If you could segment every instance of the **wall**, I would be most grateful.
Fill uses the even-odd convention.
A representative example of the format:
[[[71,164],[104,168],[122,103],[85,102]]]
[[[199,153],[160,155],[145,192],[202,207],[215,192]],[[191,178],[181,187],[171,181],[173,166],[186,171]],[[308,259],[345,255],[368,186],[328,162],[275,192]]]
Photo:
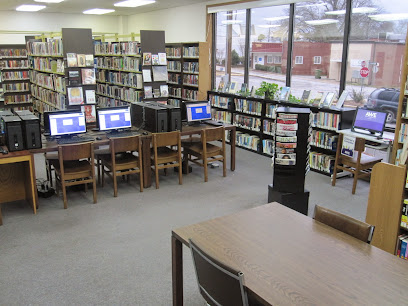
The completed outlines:
[[[0,11],[0,22],[2,31],[36,31],[40,32],[44,31],[49,32],[51,31],[60,32],[62,28],[91,28],[95,32],[121,33],[120,31],[127,28],[127,19],[122,20],[120,16],[100,16],[94,15],[72,14],[37,13],[33,13],[6,11]],[[25,43],[24,36],[29,34],[23,34],[19,35],[13,34],[0,34],[0,44],[17,44]],[[126,22],[126,26],[122,24]]]

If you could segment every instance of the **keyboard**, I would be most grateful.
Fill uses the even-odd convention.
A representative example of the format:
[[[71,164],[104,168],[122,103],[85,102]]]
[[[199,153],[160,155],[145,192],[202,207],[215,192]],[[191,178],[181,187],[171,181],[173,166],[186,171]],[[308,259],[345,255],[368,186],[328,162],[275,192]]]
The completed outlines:
[[[82,137],[65,138],[61,138],[57,140],[57,143],[60,144],[72,144],[85,142],[94,141],[94,137],[84,136]]]
[[[140,133],[136,132],[125,131],[123,132],[111,133],[109,134],[108,132],[107,137],[108,139],[115,138],[128,137],[140,135]]]
[[[216,126],[223,126],[224,124],[223,122],[219,122],[212,120],[207,120],[209,121],[205,121],[204,123],[209,125]]]
[[[377,147],[383,145],[382,143],[372,141],[366,140],[365,139],[365,144],[370,146]]]

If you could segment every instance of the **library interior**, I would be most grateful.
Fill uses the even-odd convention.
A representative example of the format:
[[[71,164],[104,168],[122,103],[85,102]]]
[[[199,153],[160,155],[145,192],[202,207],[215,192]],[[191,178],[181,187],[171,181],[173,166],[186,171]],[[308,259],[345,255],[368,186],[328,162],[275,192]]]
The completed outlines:
[[[91,0],[9,0],[0,2],[0,276],[0,305],[46,305],[65,304],[88,305],[252,305],[339,304],[406,305],[408,297],[404,284],[408,276],[408,2],[400,0]]]

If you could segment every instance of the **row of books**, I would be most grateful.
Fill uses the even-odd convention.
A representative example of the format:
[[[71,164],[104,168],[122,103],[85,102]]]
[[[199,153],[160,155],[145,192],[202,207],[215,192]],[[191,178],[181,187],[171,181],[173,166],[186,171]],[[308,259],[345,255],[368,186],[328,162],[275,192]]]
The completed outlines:
[[[139,55],[141,52],[141,48],[140,43],[136,41],[124,42],[105,42],[95,41],[94,47],[95,53],[95,54],[100,55],[100,54],[107,55]]]
[[[0,57],[26,57],[27,55],[27,49],[0,49]]]
[[[183,57],[199,57],[199,47],[183,47]]]
[[[182,84],[181,75],[177,73],[173,73],[169,72],[168,75],[168,82],[171,83]]]
[[[119,99],[129,102],[137,102],[141,100],[142,96],[142,92],[134,89],[135,88],[128,88],[124,87],[112,86],[108,84],[97,84],[97,94],[102,95],[109,96],[107,97]]]
[[[313,130],[311,136],[310,145],[334,151],[338,150],[337,149],[337,147],[338,135],[321,131]]]
[[[198,75],[184,75],[183,78],[183,84],[190,85],[197,85],[198,87]]]
[[[276,113],[277,105],[275,104],[267,103],[266,106],[266,112],[265,116],[269,118],[275,119],[276,117]]]
[[[402,234],[398,236],[397,245],[397,256],[403,259],[408,260],[408,235],[406,234]]]
[[[169,86],[169,95],[175,97],[181,98],[182,93],[181,88],[177,87],[173,87]]]
[[[221,111],[214,109],[212,109],[212,119],[216,121],[222,121],[222,122],[230,124],[231,123],[231,119],[232,117],[231,113],[225,111]]]
[[[276,126],[274,122],[267,120],[263,120],[263,133],[266,134],[271,135],[275,135],[275,126]]]
[[[4,103],[5,105],[10,104],[27,103],[31,103],[31,96],[28,94],[24,95],[6,96],[4,98]]]
[[[317,127],[335,131],[339,130],[340,120],[340,115],[338,114],[322,112],[317,112],[319,113],[312,113],[312,121],[311,123],[312,127]]]
[[[31,62],[32,66],[32,68],[52,73],[64,73],[64,61],[61,59],[56,59],[39,57],[35,57]]]
[[[135,72],[136,71],[140,72],[141,70],[141,62],[139,58],[131,57],[123,56],[125,57],[102,57],[96,58],[97,69],[98,68],[105,69],[118,70],[122,70]]]
[[[168,70],[172,71],[181,72],[181,63],[178,61],[168,61],[167,64]]]
[[[29,79],[29,71],[6,71],[8,72],[2,71],[1,76],[1,80],[20,80]]]
[[[183,72],[188,73],[198,73],[199,71],[199,63],[197,62],[184,62],[183,67]]]
[[[198,98],[198,92],[197,90],[183,89],[182,88],[181,97],[184,99],[193,100],[197,100]]]
[[[22,82],[20,83],[10,83],[12,84],[4,83],[3,85],[3,89],[5,93],[12,92],[30,91],[29,90],[29,83]]]
[[[219,95],[211,95],[213,94],[209,95],[209,99],[211,106],[217,107],[220,108],[229,109],[229,104],[231,100],[231,98],[218,96]]]
[[[262,139],[263,149],[263,153],[270,155],[274,155],[274,140],[268,139],[264,139],[263,141]]]
[[[244,116],[244,115],[235,114],[233,124],[238,127],[254,131],[260,131],[261,121],[261,119],[253,117]]]
[[[29,55],[46,56],[63,56],[63,47],[62,40],[58,39],[50,39],[46,42],[27,42],[27,47],[28,53]]]
[[[334,173],[333,172],[334,167],[335,157],[331,155],[327,155],[322,153],[311,151],[309,157],[309,163],[311,168],[317,170],[330,174]]]
[[[51,75],[35,71],[31,71],[30,81],[35,84],[39,86],[65,94],[66,93],[66,89],[65,78],[61,76],[57,75]]]
[[[275,141],[275,153],[274,164],[281,166],[291,166],[296,165],[296,159],[297,137],[298,124],[297,120],[298,116],[297,114],[293,114],[279,113],[276,120]]]
[[[262,108],[262,104],[261,102],[253,101],[245,99],[239,99],[235,98],[234,101],[235,106],[235,110],[241,112],[260,116],[261,114]]]
[[[55,111],[56,109],[55,107],[48,104],[46,104],[39,100],[35,99],[33,99],[33,106],[36,111],[40,113],[48,112],[51,111]],[[42,123],[43,125],[43,122]]]
[[[181,47],[166,47],[165,49],[167,57],[181,57]]]
[[[402,143],[408,139],[408,124],[404,123],[401,123],[401,125],[398,137],[398,142]]]
[[[236,134],[236,145],[242,147],[252,150],[257,151],[260,143],[260,138],[257,136],[251,135],[237,131]]]
[[[168,105],[172,105],[178,107],[180,107],[180,104],[181,100],[179,99],[169,98],[167,102],[168,102]]]
[[[98,106],[101,107],[109,107],[122,106],[126,106],[130,104],[127,102],[122,101],[118,99],[101,96],[98,96]]]
[[[408,229],[408,199],[404,199],[402,211],[401,220],[401,227]]]
[[[1,61],[0,62],[0,68],[4,68],[11,69],[15,68],[24,69],[28,69],[29,67],[29,65],[28,60],[3,60]]]
[[[144,98],[153,98],[168,97],[168,85],[160,85],[160,88],[154,88],[154,90],[152,86],[144,86]]]
[[[63,109],[66,107],[66,95],[58,92],[48,90],[42,87],[37,86],[33,84],[32,85],[31,90],[31,94],[37,99],[50,104],[54,105],[58,108]]]
[[[138,73],[113,72],[111,71],[103,70],[97,72],[97,81],[100,82],[106,82],[111,83],[115,85],[120,85],[124,86],[133,87],[140,89],[142,88],[142,75]]]

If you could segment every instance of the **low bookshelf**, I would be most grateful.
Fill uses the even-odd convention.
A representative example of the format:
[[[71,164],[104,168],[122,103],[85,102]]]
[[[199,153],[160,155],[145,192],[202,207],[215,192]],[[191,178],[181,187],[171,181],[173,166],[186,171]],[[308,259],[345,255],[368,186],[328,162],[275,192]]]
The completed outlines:
[[[220,121],[237,126],[236,146],[264,155],[272,157],[275,131],[276,109],[279,106],[287,106],[303,108],[310,108],[311,112],[311,125],[312,129],[310,145],[310,170],[330,176],[333,170],[337,145],[338,134],[338,130],[351,128],[352,122],[354,117],[355,109],[351,108],[344,108],[340,109],[330,108],[322,108],[304,104],[293,103],[285,101],[279,101],[253,97],[247,97],[236,94],[214,91],[208,91],[208,99],[211,103],[213,120]]]

